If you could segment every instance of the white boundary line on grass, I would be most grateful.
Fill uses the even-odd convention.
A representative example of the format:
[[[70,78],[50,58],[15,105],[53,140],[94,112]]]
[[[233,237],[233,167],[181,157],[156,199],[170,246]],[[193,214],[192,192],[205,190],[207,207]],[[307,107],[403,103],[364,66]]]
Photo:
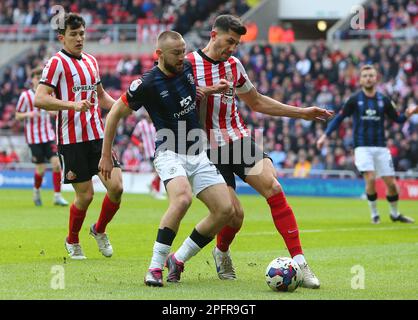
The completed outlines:
[[[299,230],[300,233],[311,233],[332,232],[339,232],[372,231],[377,231],[398,230],[403,230],[418,229],[418,226],[411,226],[409,227],[392,227],[360,228],[340,228],[318,229],[313,229]],[[249,233],[244,233],[241,235],[246,236],[272,235],[272,232],[251,232]]]

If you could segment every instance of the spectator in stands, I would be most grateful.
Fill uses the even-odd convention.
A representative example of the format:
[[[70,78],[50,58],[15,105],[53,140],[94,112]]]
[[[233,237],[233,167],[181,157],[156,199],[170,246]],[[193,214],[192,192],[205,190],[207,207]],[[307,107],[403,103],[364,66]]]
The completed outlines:
[[[282,37],[282,42],[285,43],[293,43],[295,40],[295,36],[294,31],[290,23],[286,23],[285,26],[284,31]]]
[[[247,33],[241,37],[241,42],[252,42],[256,40],[257,38],[258,31],[258,27],[256,23],[253,21],[248,21],[245,25],[247,29]]]
[[[304,178],[308,176],[310,172],[311,168],[311,162],[307,159],[306,155],[306,151],[304,149],[300,149],[298,153],[298,160],[295,166],[293,176],[299,178]]]
[[[102,72],[101,79],[103,86],[107,88],[117,89],[120,90],[121,88],[121,79],[113,72],[112,72],[108,69],[102,68]]]
[[[276,24],[272,25],[269,27],[268,38],[268,42],[271,44],[275,44],[282,43],[283,39],[284,30],[282,26],[281,25],[280,21]]]
[[[126,54],[118,63],[116,67],[116,71],[121,75],[133,75],[134,73],[135,67],[136,69],[137,64],[136,60],[132,58],[131,57],[129,54]]]
[[[277,144],[276,143],[273,151],[272,151],[268,154],[271,159],[272,159],[274,167],[277,169],[281,169],[286,158],[286,152],[283,151],[283,147],[282,144],[278,143]]]

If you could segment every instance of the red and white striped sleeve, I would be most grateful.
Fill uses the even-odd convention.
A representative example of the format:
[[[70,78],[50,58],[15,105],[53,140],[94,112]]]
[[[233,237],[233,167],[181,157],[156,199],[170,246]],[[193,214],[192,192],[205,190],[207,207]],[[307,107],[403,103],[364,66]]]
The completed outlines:
[[[236,92],[239,93],[245,93],[249,91],[254,87],[250,80],[249,79],[247,74],[240,60],[235,57],[233,57],[236,63],[237,71],[237,83]]]
[[[28,111],[27,105],[28,107],[28,105],[25,92],[22,92],[19,98],[18,102],[16,106],[16,112],[23,113]]]
[[[61,60],[57,56],[53,56],[55,57],[50,58],[43,70],[42,75],[40,82],[40,83],[53,87],[54,89],[58,86],[58,82],[60,78],[61,74],[63,74],[63,68]]]

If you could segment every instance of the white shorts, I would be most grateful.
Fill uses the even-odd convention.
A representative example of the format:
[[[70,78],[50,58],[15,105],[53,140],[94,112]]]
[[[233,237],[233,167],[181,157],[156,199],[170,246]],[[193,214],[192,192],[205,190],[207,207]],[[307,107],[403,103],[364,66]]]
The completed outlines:
[[[393,176],[395,175],[392,157],[388,148],[382,147],[358,147],[354,149],[355,160],[355,164],[357,168],[360,172],[370,171],[374,171],[378,177],[387,176]]]
[[[193,193],[197,195],[206,188],[216,184],[226,183],[224,179],[215,166],[208,158],[206,152],[203,152],[198,155],[188,155],[178,154],[170,150],[157,153],[154,163],[155,168],[162,181],[164,182],[179,176],[183,176],[187,177],[192,187]]]

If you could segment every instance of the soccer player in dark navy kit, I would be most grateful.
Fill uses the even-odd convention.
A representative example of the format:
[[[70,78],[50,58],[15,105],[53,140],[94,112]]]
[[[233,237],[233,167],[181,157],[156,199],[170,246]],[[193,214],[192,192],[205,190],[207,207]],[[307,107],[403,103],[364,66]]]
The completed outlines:
[[[117,125],[120,119],[143,106],[146,108],[157,130],[155,159],[154,165],[167,190],[169,206],[160,223],[149,269],[144,280],[145,284],[151,286],[163,286],[162,273],[165,263],[169,270],[167,281],[178,282],[185,262],[195,255],[206,245],[211,242],[214,237],[231,218],[233,214],[232,200],[225,196],[228,192],[226,184],[222,176],[208,159],[205,148],[206,135],[200,126],[196,106],[196,87],[191,64],[185,61],[185,42],[179,33],[172,31],[165,31],[159,35],[156,53],[158,57],[158,64],[139,79],[132,82],[127,92],[118,99],[107,117],[101,161],[99,165],[102,173],[109,178],[112,169],[111,148]],[[192,192],[209,208],[209,215],[200,221],[179,249],[173,255],[169,253],[181,221],[192,202]],[[202,97],[203,91],[199,90],[199,96]]]
[[[329,124],[325,132],[317,141],[317,147],[321,149],[326,139],[335,130],[339,127],[345,117],[353,116],[353,131],[355,158],[355,164],[358,169],[363,175],[365,181],[367,197],[371,211],[371,221],[375,224],[380,223],[380,218],[377,209],[377,195],[375,187],[376,177],[381,177],[386,185],[387,189],[387,199],[390,205],[390,217],[393,222],[414,223],[413,219],[399,213],[398,208],[398,200],[399,198],[392,158],[389,150],[386,146],[384,121],[386,116],[398,123],[402,124],[413,114],[418,112],[417,106],[410,107],[403,113],[397,112],[394,102],[376,90],[377,76],[377,70],[371,65],[364,65],[360,71],[360,80],[361,90],[350,97],[344,105],[340,112]]]

